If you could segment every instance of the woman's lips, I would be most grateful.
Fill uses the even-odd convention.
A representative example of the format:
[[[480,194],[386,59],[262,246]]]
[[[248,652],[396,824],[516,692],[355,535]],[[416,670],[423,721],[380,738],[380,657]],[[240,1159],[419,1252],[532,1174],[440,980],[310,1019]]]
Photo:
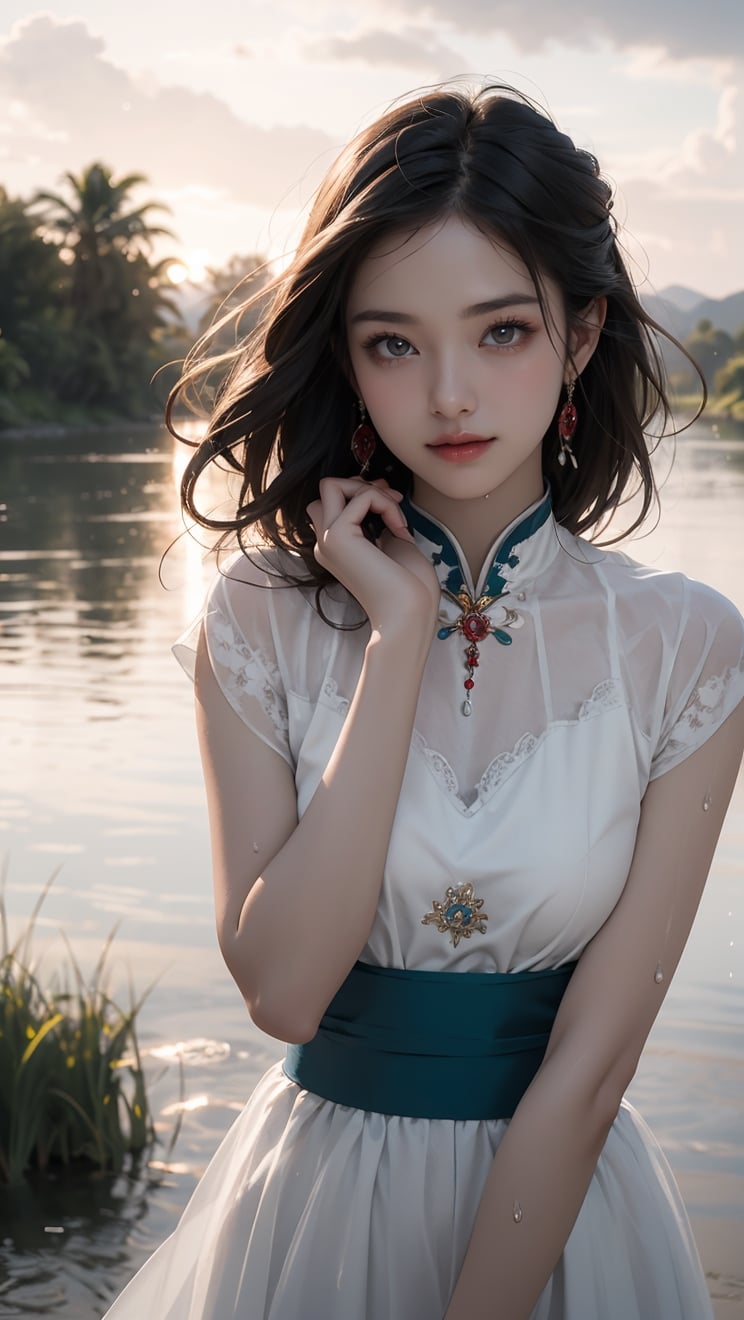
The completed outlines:
[[[483,454],[493,442],[492,438],[484,437],[470,433],[463,432],[456,435],[445,435],[441,436],[429,446],[438,456],[446,461],[453,462],[472,460]]]

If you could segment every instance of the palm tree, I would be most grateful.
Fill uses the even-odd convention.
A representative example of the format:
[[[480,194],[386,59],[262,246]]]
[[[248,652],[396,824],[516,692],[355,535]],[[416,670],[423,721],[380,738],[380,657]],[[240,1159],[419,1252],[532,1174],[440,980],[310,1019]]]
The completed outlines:
[[[69,318],[66,310],[69,288],[69,273],[60,261],[56,245],[43,239],[37,232],[37,226],[26,201],[13,197],[0,185],[0,395],[9,396],[31,381],[38,391],[47,388],[54,378],[55,354],[69,335]]]
[[[132,190],[148,182],[146,176],[134,173],[115,179],[108,167],[96,161],[78,174],[65,174],[69,195],[39,191],[33,201],[42,229],[60,245],[60,255],[70,269],[70,293],[74,343],[61,389],[62,397],[85,403],[102,403],[126,410],[136,398],[147,399],[150,374],[160,363],[157,340],[163,325],[163,313],[175,312],[166,292],[171,288],[167,273],[172,258],[151,259],[155,239],[173,236],[169,230],[151,223],[151,213],[170,209],[152,200],[136,206],[131,199]]]
[[[250,299],[256,297],[269,281],[270,275],[267,258],[258,254],[232,255],[223,268],[208,267],[206,273],[204,309],[199,320],[198,332],[201,336],[212,330],[210,348],[212,352],[226,352],[232,349],[255,328],[266,301],[260,298],[246,306]]]
[[[145,175],[131,174],[114,181],[110,169],[99,162],[94,162],[78,175],[68,172],[64,177],[70,188],[71,200],[58,193],[37,192],[33,205],[40,206],[39,217],[45,229],[60,242],[72,267],[73,309],[78,323],[96,322],[105,315],[115,279],[107,266],[107,258],[116,252],[129,259],[150,254],[155,238],[173,236],[169,230],[149,223],[148,215],[157,210],[169,210],[162,203],[152,202],[133,207],[129,195],[133,189],[148,181]]]

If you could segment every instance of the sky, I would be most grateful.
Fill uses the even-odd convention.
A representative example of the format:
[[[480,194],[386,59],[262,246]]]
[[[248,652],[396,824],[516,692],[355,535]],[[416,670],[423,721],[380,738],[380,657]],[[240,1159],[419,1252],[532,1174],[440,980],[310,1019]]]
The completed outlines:
[[[360,0],[342,6],[334,0],[177,0],[132,0],[116,5],[90,0],[42,5],[0,0],[0,183],[13,195],[28,197],[38,188],[59,188],[62,175],[101,159],[117,176],[143,172],[150,181],[136,198],[166,202],[172,213],[160,219],[178,236],[161,244],[157,255],[176,254],[191,277],[235,254],[259,253],[280,260],[291,250],[312,192],[344,142],[396,98],[442,80],[506,81],[541,102],[578,146],[592,150],[616,191],[615,207],[636,282],[645,294],[679,283],[716,298],[744,288],[744,0],[433,0]]]

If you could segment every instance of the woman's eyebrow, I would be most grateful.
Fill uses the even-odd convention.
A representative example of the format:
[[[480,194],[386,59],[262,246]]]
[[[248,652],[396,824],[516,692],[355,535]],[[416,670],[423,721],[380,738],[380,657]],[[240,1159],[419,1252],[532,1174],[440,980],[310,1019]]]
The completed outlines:
[[[540,302],[535,295],[524,293],[513,293],[478,303],[465,308],[460,315],[464,319],[503,309],[507,307],[521,305],[536,305]],[[411,325],[419,323],[418,318],[401,312],[378,309],[365,309],[352,316],[351,324],[367,321],[386,321],[391,323]]]

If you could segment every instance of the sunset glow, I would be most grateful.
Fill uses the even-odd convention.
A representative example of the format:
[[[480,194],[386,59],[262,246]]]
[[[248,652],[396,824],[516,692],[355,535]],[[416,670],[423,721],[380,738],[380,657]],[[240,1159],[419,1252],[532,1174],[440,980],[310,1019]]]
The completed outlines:
[[[207,275],[207,268],[218,264],[217,259],[205,248],[186,251],[181,258],[170,267],[168,274],[171,284],[178,285],[188,282],[197,285],[203,283]]]

